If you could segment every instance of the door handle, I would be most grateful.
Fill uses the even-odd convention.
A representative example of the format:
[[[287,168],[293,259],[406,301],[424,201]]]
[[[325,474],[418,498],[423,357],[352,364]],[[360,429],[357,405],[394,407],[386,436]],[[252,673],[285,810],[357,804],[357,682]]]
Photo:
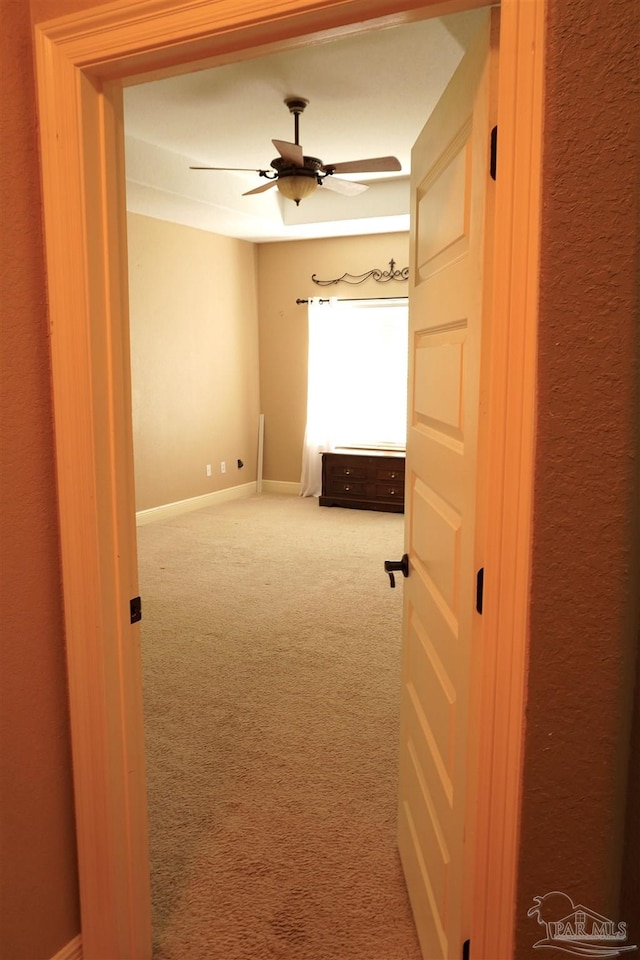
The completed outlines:
[[[400,561],[384,561],[384,571],[388,574],[390,581],[390,587],[395,589],[395,582],[394,571],[400,571],[406,579],[409,575],[409,559],[407,554],[405,553]]]

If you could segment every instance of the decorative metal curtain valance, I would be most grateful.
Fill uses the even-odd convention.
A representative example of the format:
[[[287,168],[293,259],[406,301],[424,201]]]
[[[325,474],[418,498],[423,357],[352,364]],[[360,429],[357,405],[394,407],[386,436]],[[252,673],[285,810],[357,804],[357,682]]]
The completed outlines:
[[[409,266],[399,269],[395,269],[395,262],[392,258],[389,263],[389,269],[384,271],[376,268],[360,275],[353,275],[346,273],[340,277],[333,279],[324,280],[318,279],[314,273],[311,278],[314,283],[321,286],[335,285],[341,282],[346,282],[352,284],[360,284],[371,278],[376,282],[385,283],[392,280],[405,281],[409,278]]]

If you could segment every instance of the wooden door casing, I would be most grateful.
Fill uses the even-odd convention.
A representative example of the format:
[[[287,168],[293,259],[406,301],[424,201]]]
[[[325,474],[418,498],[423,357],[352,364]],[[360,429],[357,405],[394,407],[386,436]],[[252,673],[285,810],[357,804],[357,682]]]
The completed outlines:
[[[151,952],[148,918],[149,876],[145,851],[146,803],[143,778],[132,776],[131,756],[143,751],[142,718],[135,674],[126,677],[130,655],[118,660],[119,635],[105,611],[117,609],[127,649],[127,601],[131,584],[119,565],[120,549],[135,553],[135,519],[127,503],[132,461],[112,439],[130,431],[130,410],[118,380],[127,378],[125,356],[116,343],[126,341],[126,289],[124,231],[124,185],[117,142],[122,119],[118,98],[107,94],[108,81],[130,82],[130,78],[168,75],[190,68],[307,43],[370,28],[367,17],[386,17],[384,26],[480,6],[475,0],[411,4],[399,11],[397,2],[281,0],[277,3],[222,0],[214,5],[195,0],[118,0],[34,26],[37,77],[59,503],[84,956],[144,960]],[[496,200],[495,336],[491,352],[490,453],[486,568],[492,572],[485,588],[484,640],[488,665],[483,687],[495,710],[483,730],[478,804],[484,826],[476,841],[484,847],[475,868],[484,896],[475,903],[473,956],[478,959],[511,956],[517,866],[521,736],[527,631],[534,432],[537,293],[541,171],[545,2],[502,0],[499,90],[500,153]],[[83,172],[88,161],[99,188],[90,187]],[[106,307],[92,316],[87,307],[93,296]],[[109,430],[95,410],[96,400],[108,414]],[[125,896],[120,894],[123,875],[129,879]],[[102,349],[114,337],[116,349]],[[97,471],[103,478],[96,496]]]

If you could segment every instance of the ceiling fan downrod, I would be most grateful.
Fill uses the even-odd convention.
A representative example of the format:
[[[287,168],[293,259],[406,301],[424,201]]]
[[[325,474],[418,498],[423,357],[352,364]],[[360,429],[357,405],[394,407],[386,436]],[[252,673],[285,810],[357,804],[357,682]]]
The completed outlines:
[[[299,137],[299,117],[309,103],[308,99],[297,97],[289,97],[284,101],[290,111],[294,117],[294,141],[296,145],[300,146]]]

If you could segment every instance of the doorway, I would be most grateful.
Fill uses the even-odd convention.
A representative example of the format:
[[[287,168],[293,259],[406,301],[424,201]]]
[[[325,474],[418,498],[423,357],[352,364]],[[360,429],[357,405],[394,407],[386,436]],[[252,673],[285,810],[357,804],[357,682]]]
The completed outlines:
[[[107,81],[216,55],[229,58],[241,50],[322,31],[322,36],[357,22],[363,11],[356,0],[312,10],[292,0],[257,22],[235,6],[216,7],[216,19],[198,4],[150,9],[148,18],[86,16],[37,30],[47,245],[54,338],[52,342],[70,686],[83,909],[83,935],[88,955],[145,956],[148,950],[148,915],[144,905],[147,886],[143,762],[136,730],[140,717],[138,652],[129,626],[130,600],[135,594],[135,547],[131,533],[133,505],[126,412],[129,403],[125,361],[127,350],[119,240],[122,235],[121,152],[118,147],[120,106],[118,88]],[[487,771],[487,784],[496,776],[501,756],[516,755],[522,705],[517,695],[495,697],[497,683],[517,694],[524,653],[532,425],[523,399],[533,387],[531,342],[536,320],[535,297],[523,279],[536,263],[539,167],[542,11],[525,2],[511,4],[503,21],[503,60],[500,80],[502,121],[509,133],[501,160],[504,180],[499,192],[498,299],[503,298],[505,324],[515,311],[525,338],[494,358],[493,373],[498,387],[492,424],[500,423],[494,454],[497,482],[491,491],[495,516],[491,548],[496,571],[515,571],[514,591],[496,607],[494,629],[496,652],[501,638],[497,620],[511,620],[506,657],[515,669],[506,680],[493,676],[489,685],[498,708],[497,728],[489,731],[493,763]],[[487,956],[503,955],[504,938],[510,937],[518,792],[517,764],[511,763],[497,793],[486,792],[487,839],[501,854],[486,863],[485,889],[497,908],[491,914],[492,931],[482,924],[477,943],[494,941]],[[514,146],[523,144],[530,163],[515,165]],[[505,391],[519,415],[506,417]],[[506,831],[502,811],[505,805],[515,814]],[[517,58],[520,43],[538,56]],[[383,3],[366,12],[388,13]],[[514,731],[502,741],[495,729]],[[523,256],[521,237],[531,238]]]
[[[205,462],[212,463],[215,481],[225,481],[219,474],[219,462],[226,463],[228,481],[244,486],[243,479],[252,475],[255,442],[235,449],[224,446],[228,435],[236,440],[249,432],[238,416],[244,396],[254,398],[250,373],[239,369],[237,350],[232,338],[237,329],[247,367],[253,368],[256,358],[246,339],[251,306],[247,292],[254,288],[245,251],[237,238],[219,238],[187,226],[147,219],[136,213],[128,215],[130,235],[129,282],[133,365],[132,370],[135,457],[138,505],[143,510],[156,505],[149,497],[165,488],[164,500],[175,501],[206,491]],[[295,475],[280,472],[302,444],[302,436],[296,436],[296,425],[303,419],[304,397],[298,395],[298,383],[304,381],[305,358],[297,349],[303,345],[306,322],[306,307],[296,304],[296,295],[312,295],[311,274],[326,278],[332,272],[358,274],[374,266],[384,267],[391,256],[402,269],[408,264],[408,234],[371,235],[370,219],[364,223],[370,235],[356,238],[341,238],[338,243],[325,239],[275,244],[287,252],[280,257],[275,252],[265,264],[258,254],[258,271],[269,273],[269,284],[260,280],[257,288],[270,294],[260,340],[267,345],[259,366],[271,389],[266,397],[272,405],[267,418],[267,439],[274,447],[288,443],[274,472],[275,457],[271,455],[271,472],[266,475],[291,481]],[[375,383],[361,383],[354,407],[360,410],[368,387],[371,405],[377,404],[374,419],[376,430],[384,423],[385,433],[356,433],[356,423],[348,426],[353,432],[336,437],[339,447],[344,445],[400,442],[403,449],[406,429],[406,302],[396,308],[403,313],[405,339],[394,335],[392,318],[378,308],[374,324],[372,301],[377,294],[390,298],[393,290],[406,294],[408,282],[400,269],[398,280],[378,282],[374,277],[353,287],[344,281],[335,289],[342,297],[356,296],[350,313],[333,320],[337,335],[330,348],[344,357],[349,344],[354,370],[358,370],[355,351],[369,350],[364,368],[372,375],[376,370]],[[439,84],[445,85],[482,19],[482,11],[465,30],[458,17],[453,17],[455,34],[438,22],[424,21],[439,38],[426,45],[426,30],[417,31],[418,24],[376,33],[375,51],[383,63],[395,64],[398,40],[385,36],[400,33],[405,44],[411,34],[421,36],[425,55],[449,38],[456,55]],[[214,68],[210,77],[197,74],[198,89],[226,90],[231,84],[228,68]],[[357,375],[350,371],[338,388],[336,370],[330,379],[341,406],[338,426],[344,427],[349,414],[345,408],[348,385],[352,387]],[[304,140],[315,153],[314,134],[325,156],[347,156],[350,145],[328,149],[322,145],[323,125],[310,126]],[[405,367],[403,387],[383,375],[382,355],[387,365],[396,353],[402,352]],[[265,89],[272,88],[272,75],[286,76],[287,54],[267,58]],[[409,97],[392,70],[381,69],[377,84],[393,90],[393,99]],[[227,398],[221,373],[237,369],[243,388]],[[380,553],[379,589],[386,584],[382,570],[382,559],[402,555],[402,542]],[[144,662],[149,615],[145,584],[140,584],[145,611],[142,629]],[[373,152],[392,153],[399,147],[388,132]],[[368,143],[368,126],[361,111],[350,116],[353,126],[358,122],[360,135]],[[140,85],[125,93],[125,135],[129,130],[129,95],[146,93]],[[373,112],[376,126],[384,127],[387,116],[378,101]],[[168,138],[167,95],[161,96],[163,135]],[[286,423],[272,406],[284,403],[282,384],[286,380]],[[288,80],[289,88],[307,93],[306,79]],[[261,61],[251,61],[245,68],[254,84]],[[226,124],[213,123],[209,136],[217,143]],[[357,42],[351,38],[345,55],[350,71]],[[201,487],[189,486],[185,462],[192,468]],[[332,308],[323,302],[324,330],[330,326]],[[234,86],[242,88],[243,63],[233,74]],[[381,589],[373,593],[388,603],[403,591],[381,594]],[[323,109],[313,92],[309,109],[310,115]],[[395,755],[399,735],[393,728],[388,735]],[[200,441],[200,433],[206,438],[199,457],[190,450]],[[200,99],[204,126],[210,125],[206,103]],[[407,140],[414,140],[425,116],[415,123]],[[181,76],[181,110],[189,112]],[[367,46],[360,55],[364,62],[371,61],[373,54]],[[422,87],[415,97],[427,107],[428,100]],[[335,53],[330,59],[333,77],[339,70]],[[150,841],[152,850],[161,846],[154,838],[152,816]],[[184,486],[169,487],[179,472]],[[311,74],[319,68],[315,60],[305,68]],[[150,124],[149,103],[145,101],[145,123]],[[234,279],[240,290],[240,302],[233,293]],[[256,200],[248,198],[239,200],[251,208]],[[322,44],[322,53],[340,43]],[[240,473],[235,466],[239,457],[245,465]],[[340,103],[340,114],[347,114],[348,104]],[[243,142],[238,156],[250,154]],[[369,319],[358,322],[358,316],[366,310]],[[170,313],[174,316],[173,332],[168,327]],[[212,355],[219,368],[213,368],[207,357]],[[246,184],[236,190],[246,189],[252,184],[248,175]],[[345,210],[350,211],[350,199],[344,199]],[[376,329],[378,339],[372,339],[372,326]],[[257,422],[257,416],[251,417],[250,428]],[[292,71],[299,71],[298,58]],[[392,303],[389,298],[375,303]],[[176,283],[170,283],[175,269]],[[336,272],[335,263],[344,264]],[[393,888],[391,881],[381,885]],[[317,623],[328,623],[323,616]],[[172,254],[172,235],[176,246]],[[182,162],[187,171],[188,158]],[[212,922],[216,911],[211,907]],[[319,293],[333,293],[320,288]],[[205,175],[216,178],[217,172]],[[347,331],[353,327],[349,341]],[[221,71],[224,79],[215,77]],[[414,37],[412,53],[417,45]]]

